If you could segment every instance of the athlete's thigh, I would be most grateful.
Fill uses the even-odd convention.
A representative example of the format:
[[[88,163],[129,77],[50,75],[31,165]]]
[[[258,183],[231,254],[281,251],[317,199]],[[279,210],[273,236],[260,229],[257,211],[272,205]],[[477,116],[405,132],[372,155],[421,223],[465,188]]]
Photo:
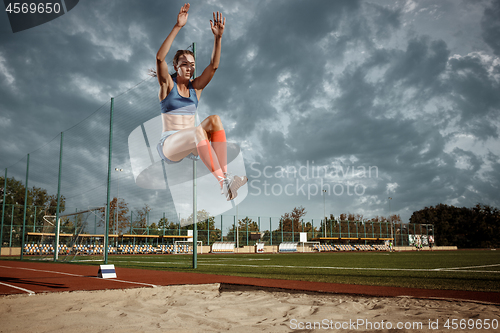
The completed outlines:
[[[178,161],[184,158],[192,152],[196,152],[196,134],[198,130],[197,128],[190,128],[181,130],[170,136],[164,141],[163,148],[164,156],[173,161]]]

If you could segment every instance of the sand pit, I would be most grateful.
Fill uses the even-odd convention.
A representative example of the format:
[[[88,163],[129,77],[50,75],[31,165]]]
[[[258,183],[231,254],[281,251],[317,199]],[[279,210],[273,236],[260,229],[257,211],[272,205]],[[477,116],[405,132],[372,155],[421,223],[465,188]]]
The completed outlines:
[[[389,298],[338,295],[332,294],[288,292],[282,290],[214,284],[172,286],[119,290],[69,292],[29,295],[13,295],[0,297],[0,332],[202,332],[277,332],[308,331],[316,325],[316,331],[369,332],[377,331],[386,332],[438,332],[442,331],[465,332],[485,331],[477,329],[477,323],[500,321],[500,307],[496,305],[481,304],[472,302],[417,299],[405,297]],[[443,326],[448,319],[456,319],[458,326],[463,318],[470,325],[474,321],[473,328],[446,330]],[[435,328],[438,324],[438,330],[429,330],[429,321]],[[402,329],[397,330],[398,324]]]

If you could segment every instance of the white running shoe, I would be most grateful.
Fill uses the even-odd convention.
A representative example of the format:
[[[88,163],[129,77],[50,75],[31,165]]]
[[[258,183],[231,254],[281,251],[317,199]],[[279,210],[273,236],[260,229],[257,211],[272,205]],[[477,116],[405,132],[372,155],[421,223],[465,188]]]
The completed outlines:
[[[220,178],[219,182],[222,182],[222,185],[221,194],[225,195],[228,201],[234,200],[237,196],[237,191],[239,188],[247,183],[248,179],[246,176],[241,177],[237,176],[234,176],[228,173],[224,173],[225,178],[219,177]]]
[[[237,193],[233,197],[233,194],[230,187],[230,180],[227,178],[218,177],[220,178],[219,182],[222,183],[221,194],[222,194],[226,197],[227,201],[231,201],[232,200],[236,197]]]
[[[227,179],[229,179],[229,187],[231,191],[234,196],[234,199],[237,195],[237,190],[241,187],[247,183],[248,179],[246,176],[241,177],[237,176],[234,176],[228,173],[225,173],[226,180]]]

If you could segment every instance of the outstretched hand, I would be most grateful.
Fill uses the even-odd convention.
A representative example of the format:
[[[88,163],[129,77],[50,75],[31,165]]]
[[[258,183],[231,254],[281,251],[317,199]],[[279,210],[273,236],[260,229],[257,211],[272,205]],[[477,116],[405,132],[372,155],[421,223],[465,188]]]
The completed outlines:
[[[225,25],[225,16],[223,20],[222,17],[222,13],[217,12],[217,16],[215,12],[213,13],[214,21],[210,20],[211,29],[215,37],[221,37],[223,33]]]
[[[187,22],[188,16],[188,11],[190,7],[190,6],[189,2],[182,7],[181,8],[179,13],[177,17],[177,24],[179,27],[183,27]]]

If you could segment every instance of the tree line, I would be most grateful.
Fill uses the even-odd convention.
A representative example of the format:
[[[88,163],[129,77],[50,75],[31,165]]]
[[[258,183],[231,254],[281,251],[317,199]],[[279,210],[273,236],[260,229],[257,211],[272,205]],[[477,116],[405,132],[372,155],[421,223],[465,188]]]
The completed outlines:
[[[440,204],[433,207],[427,207],[413,213],[410,219],[410,223],[424,223],[433,224],[435,228],[436,241],[443,246],[456,246],[459,248],[495,248],[500,247],[500,213],[499,209],[488,205],[478,204],[471,208],[463,207],[456,207],[452,205]]]
[[[480,204],[471,208],[440,204],[433,207],[427,207],[413,213],[409,222],[419,224],[433,224],[435,229],[436,243],[442,246],[456,246],[460,248],[489,248],[500,247],[500,212],[498,208]],[[306,214],[305,208],[300,206],[281,216],[278,228],[261,233],[258,223],[246,216],[230,227],[228,233],[222,240],[235,241],[235,234],[239,234],[238,244],[246,244],[247,238],[253,241],[259,238],[263,241],[275,240],[280,242],[283,233],[288,239],[293,232],[297,242],[299,232],[306,232],[321,235],[344,233],[346,223],[357,229],[362,227],[364,233],[377,235],[385,231],[384,224],[392,223],[402,223],[400,216],[395,214],[388,217],[376,216],[369,219],[360,214],[344,213],[337,216],[331,214],[324,220],[314,225],[310,221],[304,222],[303,219]],[[138,209],[131,210],[126,200],[114,197],[110,203],[109,227],[110,233],[127,233],[159,235],[187,234],[184,230],[192,229],[193,215],[181,221],[182,228],[178,222],[170,221],[166,218],[162,218],[157,221],[149,221],[148,215],[151,209],[147,204]],[[5,191],[6,211],[4,215],[7,221],[14,220],[22,223],[25,189],[23,183],[12,178],[8,178],[7,187],[4,186],[4,179],[0,176],[0,213]],[[33,187],[28,189],[27,212],[27,226],[33,225],[37,221],[41,221],[45,215],[56,215],[57,196],[49,194],[45,189]],[[204,242],[221,240],[222,231],[216,227],[214,218],[205,211],[198,211],[198,239]],[[76,229],[82,223],[81,218],[62,219],[62,227],[69,230]],[[105,208],[97,210],[100,215],[99,227],[102,227],[105,220]],[[65,198],[61,195],[60,204],[60,214],[66,210]],[[20,230],[15,231],[19,236]]]

